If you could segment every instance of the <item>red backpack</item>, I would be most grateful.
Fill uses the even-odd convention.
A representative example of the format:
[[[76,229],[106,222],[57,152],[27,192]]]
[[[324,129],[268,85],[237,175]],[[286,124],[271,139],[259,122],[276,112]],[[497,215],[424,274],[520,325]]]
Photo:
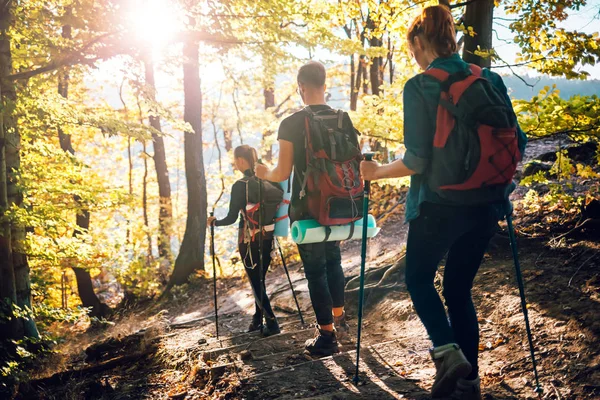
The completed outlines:
[[[459,204],[475,205],[501,202],[505,200],[521,156],[518,145],[516,116],[511,106],[507,104],[503,93],[488,80],[481,76],[482,68],[471,64],[469,69],[452,75],[441,69],[429,69],[423,73],[436,79],[441,83],[441,91],[436,120],[436,126],[431,163],[426,174],[429,187],[441,197]]]
[[[362,206],[364,198],[364,187],[360,175],[359,168],[362,157],[358,141],[358,134],[351,124],[344,124],[345,112],[329,108],[318,112],[311,111],[310,107],[306,107],[305,128],[307,169],[304,175],[296,174],[301,180],[300,200],[305,202],[305,211],[323,226],[340,225],[351,223],[362,218]]]

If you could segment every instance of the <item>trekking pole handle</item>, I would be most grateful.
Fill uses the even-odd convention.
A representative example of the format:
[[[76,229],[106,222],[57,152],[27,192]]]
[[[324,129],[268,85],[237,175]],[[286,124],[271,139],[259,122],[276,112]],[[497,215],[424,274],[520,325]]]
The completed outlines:
[[[371,152],[368,152],[363,154],[365,161],[373,161],[373,156],[374,158],[375,153]],[[368,196],[370,193],[370,181],[366,181],[364,182],[364,186],[365,194]]]

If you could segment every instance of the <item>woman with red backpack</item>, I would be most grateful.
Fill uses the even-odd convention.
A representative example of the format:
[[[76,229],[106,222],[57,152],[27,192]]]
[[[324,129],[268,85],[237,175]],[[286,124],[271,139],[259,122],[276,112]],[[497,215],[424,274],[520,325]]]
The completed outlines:
[[[479,326],[471,294],[472,285],[488,244],[497,229],[497,222],[511,211],[508,196],[514,188],[512,178],[525,147],[526,137],[519,127],[505,86],[500,76],[486,69],[465,63],[458,55],[454,21],[449,9],[444,6],[432,6],[424,9],[409,28],[407,42],[413,57],[424,72],[410,79],[404,89],[404,140],[406,151],[403,158],[382,167],[375,162],[363,162],[360,169],[364,180],[411,176],[410,188],[406,202],[406,221],[409,225],[406,260],[406,284],[415,308],[433,343],[431,354],[437,370],[431,393],[434,398],[447,397],[464,400],[481,399],[478,365]],[[447,253],[443,283],[443,293],[448,315],[434,285],[434,280],[439,264]]]
[[[271,254],[273,243],[273,221],[267,221],[263,227],[262,260],[262,269],[259,265],[260,257],[260,245],[257,220],[258,206],[257,194],[259,182],[254,175],[254,169],[258,159],[256,149],[247,145],[242,145],[234,148],[234,165],[237,170],[243,173],[244,177],[234,183],[231,190],[229,210],[226,217],[219,220],[214,217],[208,217],[208,225],[221,226],[232,225],[240,217],[238,239],[240,255],[249,278],[255,299],[255,311],[248,332],[260,330],[263,336],[268,336],[280,333],[280,329],[266,292],[265,278],[271,262]],[[263,188],[269,185],[268,190],[281,190],[279,186],[276,187],[269,182],[265,182]]]

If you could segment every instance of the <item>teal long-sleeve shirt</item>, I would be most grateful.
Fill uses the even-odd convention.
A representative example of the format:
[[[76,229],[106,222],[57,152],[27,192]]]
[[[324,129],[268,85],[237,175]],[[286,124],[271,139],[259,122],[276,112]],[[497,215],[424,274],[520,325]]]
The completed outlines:
[[[416,172],[411,178],[410,188],[407,197],[405,218],[406,222],[416,219],[419,215],[421,204],[425,202],[440,204],[454,204],[444,199],[430,189],[427,183],[427,168],[430,162],[433,146],[433,140],[436,129],[436,118],[441,89],[440,83],[434,78],[420,73],[406,83],[403,94],[404,112],[404,142],[406,150],[403,161],[408,168]],[[468,64],[462,60],[458,53],[446,58],[438,58],[431,63],[429,67],[441,69],[451,74],[459,72],[469,68]],[[512,106],[506,87],[501,77],[488,69],[483,69],[482,77],[487,79],[501,91],[504,95],[507,105]],[[517,126],[519,151],[523,154],[527,142],[527,138],[523,131]],[[508,209],[507,205],[498,205],[498,218],[503,219]],[[516,188],[513,183],[507,192],[507,197]]]

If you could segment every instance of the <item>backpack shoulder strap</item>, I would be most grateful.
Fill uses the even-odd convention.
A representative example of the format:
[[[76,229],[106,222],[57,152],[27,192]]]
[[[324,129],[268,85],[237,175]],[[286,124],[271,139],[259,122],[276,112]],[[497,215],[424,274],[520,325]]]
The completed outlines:
[[[476,76],[477,77],[481,77],[482,72],[482,68],[479,66],[475,64],[470,64],[469,66],[472,74]]]
[[[475,65],[470,65],[470,71],[464,71],[468,74],[460,76],[460,79],[452,83],[448,89],[451,101],[455,104],[457,104],[460,98],[467,89],[475,82],[480,79],[485,79],[481,77],[481,68]]]
[[[422,73],[425,75],[430,76],[436,79],[441,82],[445,82],[449,77],[450,75],[447,71],[437,68],[431,68]]]

